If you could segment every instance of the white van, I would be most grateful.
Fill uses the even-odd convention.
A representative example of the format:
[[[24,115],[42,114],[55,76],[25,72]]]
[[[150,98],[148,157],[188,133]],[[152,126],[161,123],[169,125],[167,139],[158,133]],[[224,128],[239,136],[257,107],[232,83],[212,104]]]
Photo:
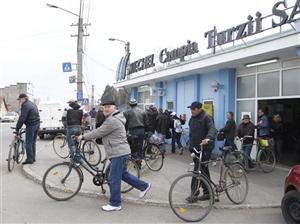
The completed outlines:
[[[38,106],[39,113],[41,122],[40,125],[40,129],[38,133],[38,136],[42,139],[43,139],[45,134],[56,135],[59,133],[63,133],[65,132],[65,128],[63,127],[62,120],[62,116],[64,109],[64,105],[62,104],[63,103],[46,101],[47,102],[40,102]]]

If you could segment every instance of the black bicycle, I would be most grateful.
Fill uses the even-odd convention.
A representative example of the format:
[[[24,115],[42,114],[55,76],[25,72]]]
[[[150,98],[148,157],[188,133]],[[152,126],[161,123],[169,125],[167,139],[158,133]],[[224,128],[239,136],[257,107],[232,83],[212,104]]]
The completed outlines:
[[[56,164],[50,167],[45,173],[43,177],[42,183],[43,189],[48,196],[53,199],[59,201],[65,201],[70,199],[76,195],[80,191],[82,184],[84,180],[84,175],[82,169],[84,169],[93,176],[93,182],[96,186],[100,186],[103,194],[107,193],[103,186],[104,184],[108,184],[108,179],[110,167],[109,160],[105,158],[100,164],[100,167],[96,167],[89,163],[87,159],[81,154],[77,144],[76,156],[71,157],[70,162],[64,162]],[[133,159],[129,158],[128,161],[128,171],[139,178],[140,177],[140,173],[137,165]],[[122,181],[121,188],[121,193],[126,193],[132,190],[133,188],[132,186]],[[75,141],[76,136],[73,136]]]
[[[152,134],[150,133],[146,133],[145,136],[143,144],[143,151],[145,154],[143,160],[148,168],[153,171],[159,171],[163,167],[164,161],[164,153],[160,151],[160,146],[150,141]],[[136,148],[138,143],[137,142],[138,137],[134,135],[127,135],[127,139],[131,149],[132,154],[133,153],[135,148]],[[140,168],[144,167],[142,163]]]
[[[9,146],[9,151],[7,160],[8,164],[8,171],[11,172],[14,168],[16,162],[18,164],[21,163],[24,157],[25,151],[25,142],[23,138],[22,139],[22,135],[26,132],[25,129],[20,129],[16,135],[16,139],[13,140]],[[11,127],[11,129],[16,130],[16,128],[15,127]]]
[[[193,157],[199,159],[199,165],[197,171],[190,171],[188,173],[178,177],[172,184],[169,191],[169,203],[173,212],[181,219],[187,222],[197,222],[205,218],[211,210],[215,201],[219,199],[219,195],[225,192],[229,200],[235,204],[239,204],[244,202],[248,193],[248,181],[246,173],[241,165],[237,162],[228,160],[226,155],[234,148],[230,147],[222,147],[222,155],[216,159],[203,162],[201,162],[203,146],[201,144],[201,150],[194,149]],[[201,164],[208,166],[209,163],[220,161],[220,177],[218,183],[214,182],[203,173],[200,171]],[[207,192],[203,195],[199,195],[204,188]],[[206,198],[201,197],[206,195]]]

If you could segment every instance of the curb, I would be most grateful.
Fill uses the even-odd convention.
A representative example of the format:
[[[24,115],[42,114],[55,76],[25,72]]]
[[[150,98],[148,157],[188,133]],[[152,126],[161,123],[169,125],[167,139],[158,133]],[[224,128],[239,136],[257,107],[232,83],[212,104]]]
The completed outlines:
[[[218,205],[218,203],[217,202],[214,206],[215,209],[226,209],[233,210],[248,209],[252,209],[273,208],[279,208],[281,207],[280,203],[276,204],[275,203],[267,204],[269,203],[263,204],[249,204],[233,205],[235,204],[229,205]],[[170,207],[168,201],[155,200],[147,199],[142,199],[134,198],[122,195],[122,201],[139,205],[144,205],[162,207]],[[37,175],[30,169],[30,165],[25,165],[27,166],[22,166],[22,171],[23,175],[29,179],[30,179],[39,184],[42,184],[42,177]],[[78,194],[79,195],[91,198],[101,198],[108,199],[108,196],[94,191],[80,190]]]

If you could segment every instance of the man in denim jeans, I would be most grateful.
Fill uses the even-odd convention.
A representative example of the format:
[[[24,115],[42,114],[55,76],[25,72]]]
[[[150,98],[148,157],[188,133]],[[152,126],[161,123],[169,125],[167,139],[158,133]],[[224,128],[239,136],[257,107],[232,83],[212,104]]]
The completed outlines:
[[[102,126],[91,132],[78,137],[78,140],[85,139],[90,140],[88,139],[102,138],[107,157],[110,159],[111,163],[109,175],[108,179],[110,191],[110,199],[108,205],[102,206],[102,210],[107,211],[117,211],[121,210],[121,182],[122,180],[129,184],[140,191],[139,197],[143,198],[152,185],[143,181],[134,176],[127,171],[127,167],[128,157],[130,153],[130,148],[127,141],[125,126],[126,120],[122,113],[121,113],[116,109],[115,102],[112,101],[102,102],[104,108],[103,112],[106,117],[106,119],[102,125]]]
[[[62,117],[62,121],[66,123],[67,129],[67,133],[66,137],[71,157],[75,156],[76,154],[76,148],[75,143],[71,136],[74,135],[79,135],[82,131],[81,126],[83,114],[83,110],[80,110],[80,105],[74,100],[70,100],[67,102],[69,106],[64,112]]]
[[[21,105],[21,114],[18,120],[16,127],[16,135],[25,123],[26,127],[26,153],[27,157],[26,159],[22,164],[24,165],[29,164],[33,164],[36,160],[35,155],[36,157],[36,143],[40,122],[40,118],[37,106],[32,102],[28,100],[28,96],[23,93],[19,95],[18,99]]]

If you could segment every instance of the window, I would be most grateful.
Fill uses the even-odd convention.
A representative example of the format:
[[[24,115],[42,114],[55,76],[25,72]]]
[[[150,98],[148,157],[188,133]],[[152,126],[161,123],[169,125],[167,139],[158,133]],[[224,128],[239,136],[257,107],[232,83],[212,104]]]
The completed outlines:
[[[282,78],[282,93],[284,96],[295,95],[300,95],[300,69],[293,69],[289,70],[283,71]]]
[[[240,98],[251,98],[255,97],[255,75],[250,75],[252,76],[238,77],[237,80],[237,97]]]
[[[246,114],[250,115],[252,121],[256,120],[255,119],[256,114],[255,109],[255,101],[253,100],[247,100],[245,101],[238,101],[237,104],[237,115],[236,119],[237,123],[240,123],[244,114]]]
[[[266,97],[279,96],[279,72],[269,72],[271,73],[259,74],[258,75],[258,84],[257,82],[258,88],[258,97]]]

